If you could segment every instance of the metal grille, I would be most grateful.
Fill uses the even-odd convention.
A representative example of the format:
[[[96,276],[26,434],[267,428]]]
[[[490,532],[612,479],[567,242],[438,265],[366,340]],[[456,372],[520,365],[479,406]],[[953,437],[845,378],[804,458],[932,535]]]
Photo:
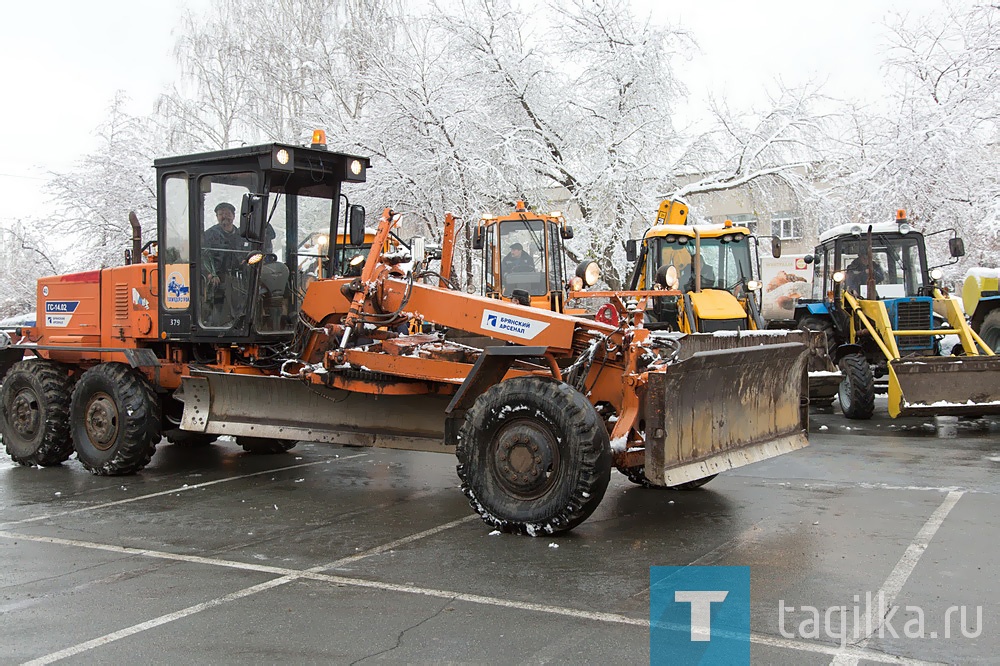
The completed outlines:
[[[130,295],[129,283],[115,283],[115,320],[128,320],[129,315]]]
[[[926,330],[931,329],[933,324],[931,314],[932,305],[930,301],[924,300],[915,300],[913,301],[898,301],[897,306],[897,317],[896,326],[897,330]],[[932,340],[930,336],[899,336],[897,340],[897,346],[900,350],[925,349],[932,347]]]

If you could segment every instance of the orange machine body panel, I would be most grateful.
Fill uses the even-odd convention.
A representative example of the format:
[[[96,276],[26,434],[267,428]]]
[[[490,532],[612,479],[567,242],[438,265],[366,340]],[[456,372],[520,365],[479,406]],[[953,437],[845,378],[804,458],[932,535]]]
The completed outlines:
[[[80,273],[42,278],[38,283],[37,292],[38,321],[30,340],[42,348],[39,352],[41,356],[72,364],[105,361],[125,361],[125,357],[118,352],[98,350],[135,348],[158,338],[158,303],[155,295],[156,264],[137,264]],[[61,347],[56,350],[43,347]]]

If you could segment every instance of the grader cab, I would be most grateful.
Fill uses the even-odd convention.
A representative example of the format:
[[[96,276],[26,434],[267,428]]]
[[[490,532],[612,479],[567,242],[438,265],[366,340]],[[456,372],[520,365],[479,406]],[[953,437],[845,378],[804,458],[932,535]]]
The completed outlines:
[[[545,214],[531,211],[524,200],[519,200],[510,214],[498,216],[483,215],[474,232],[473,249],[482,251],[482,278],[481,293],[489,297],[559,312],[565,312],[568,291],[577,291],[595,284],[600,277],[596,262],[586,260],[577,266],[573,277],[567,281],[566,252],[562,241],[574,238],[574,231],[560,211]]]
[[[912,229],[902,209],[894,222],[869,225],[845,224],[823,233],[814,254],[806,259],[815,263],[813,298],[799,301],[794,314],[799,327],[824,333],[831,356],[843,372],[838,395],[842,411],[848,418],[867,419],[874,414],[875,376],[888,376],[888,409],[891,417],[923,414],[938,415],[979,415],[1000,413],[1000,358],[968,324],[957,299],[944,293],[940,287],[941,269],[928,266],[924,234]],[[958,335],[964,356],[941,356],[940,341],[944,335]],[[961,239],[953,236],[948,245],[954,259],[965,254]]]
[[[75,453],[85,468],[98,475],[134,474],[148,463],[163,434],[172,439],[205,442],[230,434],[247,452],[282,453],[300,440],[447,452],[456,456],[463,491],[485,523],[506,531],[536,535],[568,530],[583,522],[600,504],[614,467],[653,486],[699,486],[720,472],[806,446],[805,346],[790,339],[763,345],[740,336],[656,336],[629,320],[611,325],[505,300],[502,281],[496,285],[499,298],[472,295],[449,287],[448,270],[432,271],[419,252],[388,251],[401,216],[385,210],[357,276],[338,270],[337,246],[344,236],[356,246],[365,243],[363,208],[342,204],[342,184],[365,181],[369,160],[316,147],[268,144],[157,161],[159,254],[125,266],[43,279],[38,285],[39,326],[22,330],[17,343],[0,345],[0,364],[6,372],[0,392],[0,434],[13,461],[30,466],[58,465]],[[558,226],[535,228],[528,216],[526,243],[550,242]],[[469,332],[496,342],[479,349],[449,338],[450,331]],[[442,258],[450,263],[454,242],[454,218],[448,216]],[[305,240],[318,231],[333,239],[323,250]],[[413,321],[427,322],[430,333],[408,334]],[[544,279],[558,277],[547,264]]]

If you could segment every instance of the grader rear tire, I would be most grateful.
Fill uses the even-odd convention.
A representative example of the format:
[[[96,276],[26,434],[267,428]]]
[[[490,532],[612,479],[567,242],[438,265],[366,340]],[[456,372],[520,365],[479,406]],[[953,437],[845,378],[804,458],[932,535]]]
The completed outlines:
[[[144,468],[149,462],[161,437],[160,408],[158,398],[146,378],[130,367],[120,363],[103,363],[84,372],[73,392],[70,414],[74,442],[78,459],[85,468],[95,475],[108,476],[132,474]]]
[[[598,506],[610,481],[611,453],[606,427],[594,408],[581,393],[563,382],[541,377],[517,377],[493,386],[479,397],[468,412],[457,443],[458,475],[472,507],[488,525],[502,531],[537,536],[570,530],[584,521]]]
[[[56,466],[67,460],[73,453],[69,422],[71,384],[68,368],[51,360],[33,359],[14,364],[5,376],[0,393],[0,430],[6,450],[14,462],[26,466]]]
[[[874,380],[869,363],[862,354],[848,354],[841,359],[839,365],[844,378],[838,390],[838,396],[843,413],[847,418],[859,420],[869,419],[873,416],[875,395]]]

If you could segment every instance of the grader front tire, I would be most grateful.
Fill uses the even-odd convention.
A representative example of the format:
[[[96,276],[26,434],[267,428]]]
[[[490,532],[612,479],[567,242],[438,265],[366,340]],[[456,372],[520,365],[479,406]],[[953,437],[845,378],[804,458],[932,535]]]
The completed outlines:
[[[69,422],[70,400],[72,385],[68,369],[60,364],[45,359],[33,359],[15,363],[5,376],[0,394],[0,430],[6,450],[14,462],[26,466],[56,466],[67,460],[73,453]]]
[[[626,476],[629,481],[644,488],[655,489],[663,488],[671,490],[686,491],[695,490],[700,488],[708,483],[718,475],[714,474],[702,478],[672,486],[659,486],[651,483],[645,475],[644,470],[644,466],[637,466],[635,467],[624,467],[618,468],[619,472]]]
[[[70,417],[77,456],[83,466],[95,475],[109,476],[132,474],[144,468],[149,462],[161,437],[159,401],[153,389],[145,378],[127,365],[116,363],[103,363],[84,372],[73,392]]]
[[[256,455],[271,455],[284,453],[292,449],[298,443],[293,440],[283,440],[257,437],[243,436],[238,436],[236,439],[237,444],[241,446],[245,452]]]
[[[562,382],[540,377],[519,377],[499,383],[482,394],[467,413],[457,446],[458,474],[471,505],[487,524],[501,531],[539,536],[573,529],[593,513],[603,497],[610,479],[611,455],[607,430],[594,408],[580,392]]]

